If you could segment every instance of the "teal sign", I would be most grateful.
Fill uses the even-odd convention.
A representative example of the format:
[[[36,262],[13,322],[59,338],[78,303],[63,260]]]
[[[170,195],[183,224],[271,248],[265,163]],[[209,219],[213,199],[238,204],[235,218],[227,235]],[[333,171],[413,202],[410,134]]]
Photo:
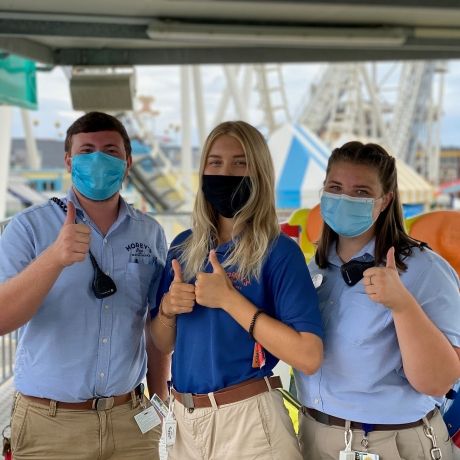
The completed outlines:
[[[16,106],[29,109],[37,109],[36,65],[34,61],[29,60],[13,55],[5,54],[3,58],[0,52],[0,104],[7,105]]]

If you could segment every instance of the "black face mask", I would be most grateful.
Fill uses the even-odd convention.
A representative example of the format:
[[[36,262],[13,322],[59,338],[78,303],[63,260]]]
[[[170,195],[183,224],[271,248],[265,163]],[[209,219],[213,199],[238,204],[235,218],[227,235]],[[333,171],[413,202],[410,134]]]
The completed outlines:
[[[236,213],[242,209],[249,199],[251,191],[251,183],[249,177],[245,176],[202,175],[202,190],[206,199],[213,207],[217,213],[227,218],[233,218]]]

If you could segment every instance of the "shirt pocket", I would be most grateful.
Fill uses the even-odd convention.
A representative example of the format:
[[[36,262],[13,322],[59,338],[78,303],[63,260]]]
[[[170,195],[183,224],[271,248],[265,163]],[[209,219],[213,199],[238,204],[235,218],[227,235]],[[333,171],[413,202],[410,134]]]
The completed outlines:
[[[345,295],[341,302],[341,308],[336,315],[332,314],[329,318],[328,325],[332,333],[336,333],[347,340],[348,342],[356,345],[375,344],[377,338],[384,334],[392,320],[391,310],[381,304],[376,303],[370,300],[366,293],[355,292],[351,295]]]
[[[158,264],[155,260],[152,264],[146,264],[133,262],[129,262],[126,267],[125,277],[126,289],[126,295],[130,308],[134,308],[143,315],[148,302],[149,289],[153,278],[157,272]]]

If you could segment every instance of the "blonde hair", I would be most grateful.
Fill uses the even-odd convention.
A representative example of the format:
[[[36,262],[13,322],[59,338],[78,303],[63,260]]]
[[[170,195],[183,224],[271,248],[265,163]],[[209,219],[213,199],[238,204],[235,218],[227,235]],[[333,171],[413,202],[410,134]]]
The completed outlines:
[[[185,241],[178,246],[180,254],[179,260],[184,268],[184,278],[189,281],[194,278],[199,271],[203,271],[209,251],[217,245],[218,237],[218,215],[214,210],[211,204],[205,199],[202,189],[202,179],[208,155],[215,141],[219,136],[228,135],[239,141],[246,157],[249,178],[251,185],[251,191],[249,199],[242,209],[235,215],[232,238],[236,242],[233,249],[223,264],[224,268],[231,266],[237,267],[237,274],[240,279],[254,278],[259,279],[261,274],[262,265],[271,241],[278,236],[280,232],[275,209],[274,184],[274,169],[267,143],[260,132],[249,124],[243,121],[229,121],[220,124],[214,128],[208,136],[203,147],[199,169],[199,186],[192,215],[192,233]]]

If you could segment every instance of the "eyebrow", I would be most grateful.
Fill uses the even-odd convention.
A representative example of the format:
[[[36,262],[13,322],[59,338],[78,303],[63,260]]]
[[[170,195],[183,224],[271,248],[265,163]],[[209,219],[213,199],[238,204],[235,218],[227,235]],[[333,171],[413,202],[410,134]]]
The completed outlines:
[[[80,147],[80,148],[87,147],[95,147],[95,144],[86,142],[88,143],[81,144]],[[103,146],[105,148],[110,147],[114,147],[119,149],[120,147],[118,145],[114,144],[107,144]]]
[[[353,188],[356,189],[360,189],[373,190],[373,187],[368,185],[360,184],[356,184],[358,185],[353,185]],[[337,184],[335,185],[343,185],[342,182],[340,182],[336,180],[330,180],[325,183],[325,185]]]
[[[222,155],[216,154],[210,154],[209,153],[208,158],[222,158]],[[247,157],[243,154],[244,155],[235,155],[231,158],[245,158]]]

